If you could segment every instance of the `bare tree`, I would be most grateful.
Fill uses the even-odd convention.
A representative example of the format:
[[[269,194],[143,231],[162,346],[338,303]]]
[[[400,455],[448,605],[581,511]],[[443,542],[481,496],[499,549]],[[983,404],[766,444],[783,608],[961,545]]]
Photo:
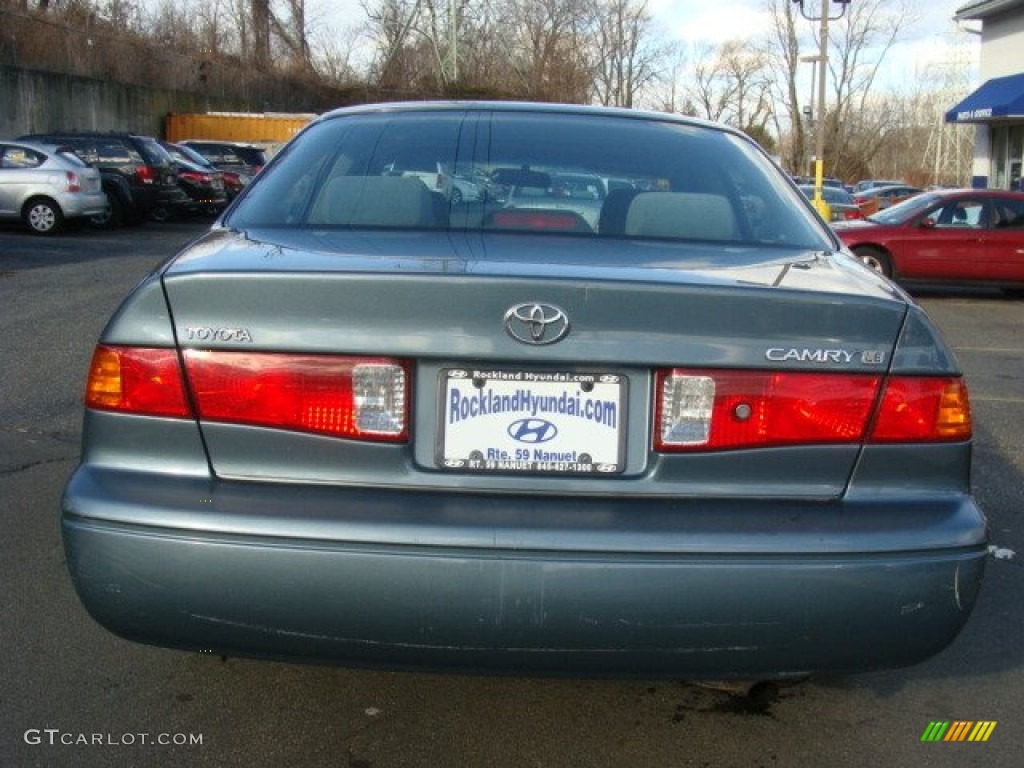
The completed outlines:
[[[251,0],[251,32],[252,60],[257,68],[263,70],[269,68],[271,59],[271,23],[270,0]]]
[[[705,47],[698,50],[691,96],[700,116],[763,135],[765,125],[772,113],[772,101],[770,97],[770,77],[766,58],[762,52],[742,41],[729,41],[716,48]]]
[[[795,5],[789,0],[768,0],[768,9],[772,19],[771,29],[760,46],[766,63],[772,74],[770,83],[773,105],[772,121],[777,135],[782,135],[788,127],[791,137],[783,151],[783,164],[790,169],[802,169],[808,154],[808,138],[803,117],[803,111],[797,85],[798,73],[801,62],[801,52],[797,24],[801,17]]]
[[[827,146],[831,148],[831,163],[834,176],[868,175],[870,161],[886,138],[898,125],[894,114],[868,109],[870,99],[876,93],[874,85],[885,58],[914,16],[904,0],[862,0],[850,4],[842,21],[835,25],[835,35],[830,35],[829,69],[834,89],[834,105],[828,115],[823,114]]]
[[[317,26],[314,31],[311,42],[314,70],[331,84],[350,85],[359,83],[363,78],[357,70],[357,66],[354,60],[360,38],[365,34],[365,30],[358,26],[351,26],[339,31],[327,26]]]
[[[593,58],[595,62],[595,92],[597,102],[607,106],[632,107],[640,92],[658,77],[669,55],[669,48],[655,39],[652,28],[653,20],[648,8],[648,0],[597,0],[597,27],[596,46]]]
[[[653,108],[660,111],[693,116],[697,115],[697,108],[689,97],[690,55],[683,46],[674,46],[670,52],[666,54],[666,60],[663,66],[664,73],[660,80],[660,87],[657,92],[651,95]]]
[[[513,38],[515,67],[526,76],[526,97],[544,101],[587,102],[593,79],[591,62],[586,59],[587,44],[594,19],[593,6],[588,0],[508,0],[518,23]]]

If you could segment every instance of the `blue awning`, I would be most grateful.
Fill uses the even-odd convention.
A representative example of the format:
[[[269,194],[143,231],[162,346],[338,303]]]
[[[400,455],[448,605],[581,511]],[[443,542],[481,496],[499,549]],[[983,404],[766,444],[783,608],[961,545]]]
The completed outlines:
[[[945,123],[982,123],[994,119],[1019,117],[1024,119],[1024,73],[990,79],[945,114]]]

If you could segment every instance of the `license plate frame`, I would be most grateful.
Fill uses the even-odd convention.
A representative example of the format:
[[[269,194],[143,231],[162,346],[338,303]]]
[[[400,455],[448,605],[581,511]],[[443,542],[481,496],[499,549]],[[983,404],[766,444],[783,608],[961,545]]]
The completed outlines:
[[[443,368],[439,374],[436,464],[442,470],[479,473],[564,475],[620,475],[625,469],[629,378],[622,374],[605,370],[576,371],[502,368],[488,369]]]

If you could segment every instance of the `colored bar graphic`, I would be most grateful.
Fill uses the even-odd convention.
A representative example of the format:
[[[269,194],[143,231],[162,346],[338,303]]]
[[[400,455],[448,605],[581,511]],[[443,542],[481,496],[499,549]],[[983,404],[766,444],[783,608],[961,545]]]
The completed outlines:
[[[997,721],[931,721],[920,738],[922,742],[961,742],[965,741],[982,742],[987,741],[997,725]]]
[[[979,721],[967,740],[982,742],[987,741],[991,735],[997,723],[996,721]]]
[[[973,721],[954,721],[944,740],[945,741],[963,741],[966,737],[969,730],[973,725]]]

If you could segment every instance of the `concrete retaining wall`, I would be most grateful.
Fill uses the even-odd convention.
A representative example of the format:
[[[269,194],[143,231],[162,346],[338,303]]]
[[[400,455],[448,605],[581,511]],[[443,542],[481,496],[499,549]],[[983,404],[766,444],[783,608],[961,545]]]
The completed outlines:
[[[165,114],[172,112],[200,112],[212,110],[244,110],[249,106],[211,99],[199,93],[153,89],[87,78],[0,65],[0,138],[13,138],[27,133],[64,130],[129,131],[156,136],[163,136]]]

